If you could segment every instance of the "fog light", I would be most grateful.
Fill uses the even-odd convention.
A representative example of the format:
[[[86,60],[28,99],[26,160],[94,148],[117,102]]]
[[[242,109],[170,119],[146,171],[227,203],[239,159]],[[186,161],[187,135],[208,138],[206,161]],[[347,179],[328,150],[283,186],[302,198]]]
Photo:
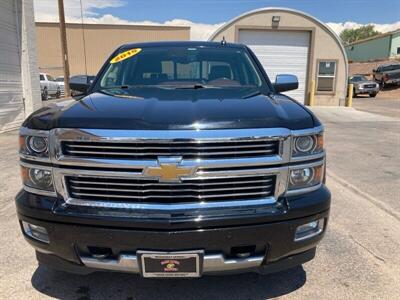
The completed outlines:
[[[323,167],[322,165],[319,166],[302,168],[300,169],[294,169],[290,171],[289,178],[289,182],[288,189],[291,190],[301,189],[315,186],[319,185],[322,181]]]
[[[314,169],[312,168],[306,168],[302,169],[292,170],[290,173],[290,182],[292,186],[301,185],[306,185],[309,181],[313,179],[314,173]]]
[[[52,187],[52,175],[50,171],[49,170],[45,170],[33,168],[29,170],[29,176],[31,180],[35,185],[36,187],[47,190]]]
[[[43,167],[39,167],[34,166],[30,167],[21,165],[21,173],[23,184],[28,187],[41,190],[50,191],[54,191],[52,176],[52,173],[50,169],[46,169]]]
[[[311,238],[319,234],[323,231],[324,223],[324,219],[319,219],[303,225],[297,227],[295,234],[294,242],[295,241],[300,241]]]
[[[44,227],[39,226],[28,223],[24,221],[22,221],[23,229],[26,235],[30,236],[32,238],[40,241],[45,243],[49,243],[49,239],[47,231]]]

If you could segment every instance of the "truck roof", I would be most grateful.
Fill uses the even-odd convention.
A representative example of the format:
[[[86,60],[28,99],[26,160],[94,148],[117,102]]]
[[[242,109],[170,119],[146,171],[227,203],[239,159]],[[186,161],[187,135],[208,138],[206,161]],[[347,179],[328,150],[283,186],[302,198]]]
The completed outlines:
[[[197,41],[196,41],[164,41],[160,42],[156,42],[134,43],[130,43],[122,45],[120,49],[136,48],[155,47],[209,47],[224,47],[241,49],[245,48],[245,45],[236,43],[227,43],[223,44],[220,42]]]
[[[378,66],[379,67],[385,67],[394,65],[398,66],[396,65],[400,65],[400,63],[394,62],[390,63],[386,63]]]

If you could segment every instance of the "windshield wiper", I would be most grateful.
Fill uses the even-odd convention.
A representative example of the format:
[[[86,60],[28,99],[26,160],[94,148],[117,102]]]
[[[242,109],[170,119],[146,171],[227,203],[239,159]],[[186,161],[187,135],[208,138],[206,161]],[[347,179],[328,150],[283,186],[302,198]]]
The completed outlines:
[[[102,91],[117,90],[117,89],[122,90],[134,88],[150,88],[171,89],[209,89],[207,88],[214,89],[219,89],[223,88],[222,86],[206,85],[204,85],[200,83],[195,83],[197,84],[179,85],[168,84],[152,85],[122,85],[110,86],[99,89]]]
[[[208,89],[206,88],[219,89],[223,87],[218,86],[208,85],[204,85],[199,83],[195,83],[197,84],[189,85],[176,86],[170,85],[169,87],[176,89]]]
[[[101,90],[105,90],[120,89],[126,89],[131,88],[136,86],[133,85],[118,85],[114,86],[110,86],[101,88]]]
[[[255,92],[246,95],[240,98],[243,99],[247,99],[252,97],[257,96],[261,94],[263,94],[259,91],[253,91]]]

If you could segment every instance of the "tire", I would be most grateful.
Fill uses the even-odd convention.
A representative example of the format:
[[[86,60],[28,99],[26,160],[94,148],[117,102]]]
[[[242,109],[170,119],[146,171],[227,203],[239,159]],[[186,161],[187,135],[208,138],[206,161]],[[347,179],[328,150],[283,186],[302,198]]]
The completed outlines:
[[[61,95],[61,91],[60,88],[58,88],[55,96],[56,96],[57,99],[59,99]]]
[[[370,97],[375,98],[377,94],[378,93],[373,93],[369,94]]]
[[[48,99],[48,93],[47,88],[44,88],[42,92],[42,101],[44,101]]]
[[[358,96],[356,92],[355,93],[355,88],[353,91],[353,98],[357,98]]]

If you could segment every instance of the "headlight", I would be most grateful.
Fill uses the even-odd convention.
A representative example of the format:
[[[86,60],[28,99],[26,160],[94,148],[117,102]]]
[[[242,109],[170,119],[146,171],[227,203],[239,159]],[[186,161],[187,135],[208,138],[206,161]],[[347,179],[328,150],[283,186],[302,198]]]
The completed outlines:
[[[294,137],[293,144],[292,158],[293,157],[298,157],[316,154],[321,153],[323,150],[323,133],[318,133],[320,134],[310,135],[306,135],[298,136]]]
[[[47,138],[43,137],[39,137],[33,136],[28,138],[28,143],[29,149],[33,152],[40,154],[42,153],[46,153],[48,149],[48,145]]]
[[[23,165],[21,168],[21,175],[23,183],[25,186],[36,189],[48,191],[54,191],[52,173],[50,169],[45,168],[37,166],[28,167]]]
[[[20,133],[19,141],[20,149],[20,153],[21,155],[33,157],[45,159],[47,160],[49,157],[49,153],[48,132],[46,131],[36,130],[32,130],[24,128],[21,128]]]
[[[289,183],[288,190],[294,190],[301,189],[318,185],[322,182],[323,165],[319,165],[319,166],[299,168],[297,169],[291,169],[289,173]]]

